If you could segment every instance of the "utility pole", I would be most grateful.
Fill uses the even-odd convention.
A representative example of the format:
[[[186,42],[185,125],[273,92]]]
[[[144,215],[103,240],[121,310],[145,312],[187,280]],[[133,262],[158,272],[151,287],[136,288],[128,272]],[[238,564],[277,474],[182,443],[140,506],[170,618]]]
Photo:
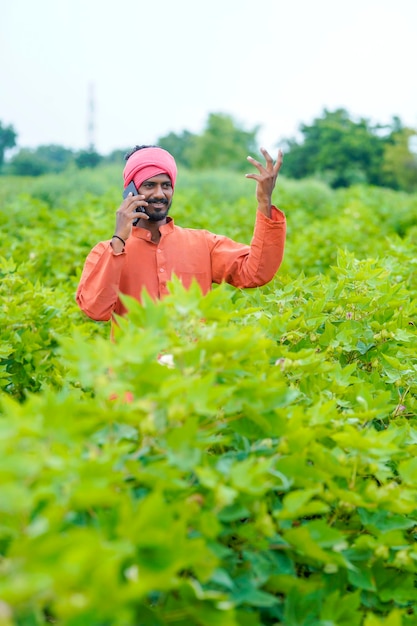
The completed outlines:
[[[88,117],[87,132],[87,136],[88,152],[95,152],[95,103],[94,84],[90,82],[88,93]]]

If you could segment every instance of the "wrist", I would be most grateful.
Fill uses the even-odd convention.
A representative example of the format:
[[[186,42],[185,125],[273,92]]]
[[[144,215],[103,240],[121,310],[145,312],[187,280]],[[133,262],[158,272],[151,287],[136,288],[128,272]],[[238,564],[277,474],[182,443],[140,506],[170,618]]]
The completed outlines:
[[[112,240],[115,239],[119,240],[125,247],[126,243],[125,239],[123,239],[123,238],[116,234],[115,233],[112,237]]]
[[[271,209],[272,207],[271,203],[267,202],[259,202],[258,205],[257,209],[266,216],[269,217],[271,217]]]
[[[114,234],[111,239],[110,243],[115,253],[120,253],[124,250],[126,243],[124,239],[118,235]]]

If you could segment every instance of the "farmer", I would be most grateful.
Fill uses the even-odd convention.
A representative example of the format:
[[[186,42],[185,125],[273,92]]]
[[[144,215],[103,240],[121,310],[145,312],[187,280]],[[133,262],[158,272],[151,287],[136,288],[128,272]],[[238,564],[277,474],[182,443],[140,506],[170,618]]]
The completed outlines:
[[[78,306],[91,318],[98,321],[111,320],[113,313],[122,315],[126,313],[118,294],[126,294],[140,301],[144,289],[155,301],[169,293],[168,282],[175,274],[187,289],[195,279],[205,295],[215,283],[226,282],[238,288],[251,288],[261,286],[271,281],[280,266],[283,257],[286,231],[286,216],[272,204],[272,194],[282,162],[282,154],[279,150],[276,163],[265,149],[260,149],[266,161],[264,165],[250,157],[246,158],[259,171],[245,176],[256,180],[257,207],[254,232],[251,244],[246,245],[208,231],[177,226],[168,214],[172,203],[177,173],[176,162],[170,153],[157,146],[137,146],[126,157],[124,172],[124,189],[133,181],[138,195],[129,193],[117,210],[114,234],[111,239],[96,244],[86,259],[76,295]]]

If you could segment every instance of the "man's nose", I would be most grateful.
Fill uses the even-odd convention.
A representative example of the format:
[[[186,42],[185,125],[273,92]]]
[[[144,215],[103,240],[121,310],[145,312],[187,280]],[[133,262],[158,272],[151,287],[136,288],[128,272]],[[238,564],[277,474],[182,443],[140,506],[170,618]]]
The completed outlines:
[[[153,192],[153,196],[154,195],[157,197],[164,197],[165,195],[162,185],[158,185],[154,188]]]

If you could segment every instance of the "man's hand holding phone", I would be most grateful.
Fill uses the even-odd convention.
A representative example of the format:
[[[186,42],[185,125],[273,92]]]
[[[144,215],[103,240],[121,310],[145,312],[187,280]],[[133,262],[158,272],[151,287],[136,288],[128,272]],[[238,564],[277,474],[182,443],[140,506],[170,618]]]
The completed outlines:
[[[135,197],[135,212],[145,213],[147,220],[148,216],[146,215],[144,206],[147,206],[147,204],[144,200],[145,196],[139,194],[134,182],[132,180],[126,188],[123,193],[123,199],[129,198],[130,194]],[[132,222],[134,226],[136,226],[140,218],[137,218]],[[137,201],[141,201],[141,204],[137,204]]]
[[[122,252],[124,248],[125,242],[131,234],[133,224],[135,227],[140,219],[149,219],[144,207],[147,206],[144,195],[139,195],[133,180],[126,188],[123,193],[124,200],[116,213],[116,224],[115,233],[112,239],[112,246],[115,252]],[[138,212],[141,213],[140,218],[135,216]]]

